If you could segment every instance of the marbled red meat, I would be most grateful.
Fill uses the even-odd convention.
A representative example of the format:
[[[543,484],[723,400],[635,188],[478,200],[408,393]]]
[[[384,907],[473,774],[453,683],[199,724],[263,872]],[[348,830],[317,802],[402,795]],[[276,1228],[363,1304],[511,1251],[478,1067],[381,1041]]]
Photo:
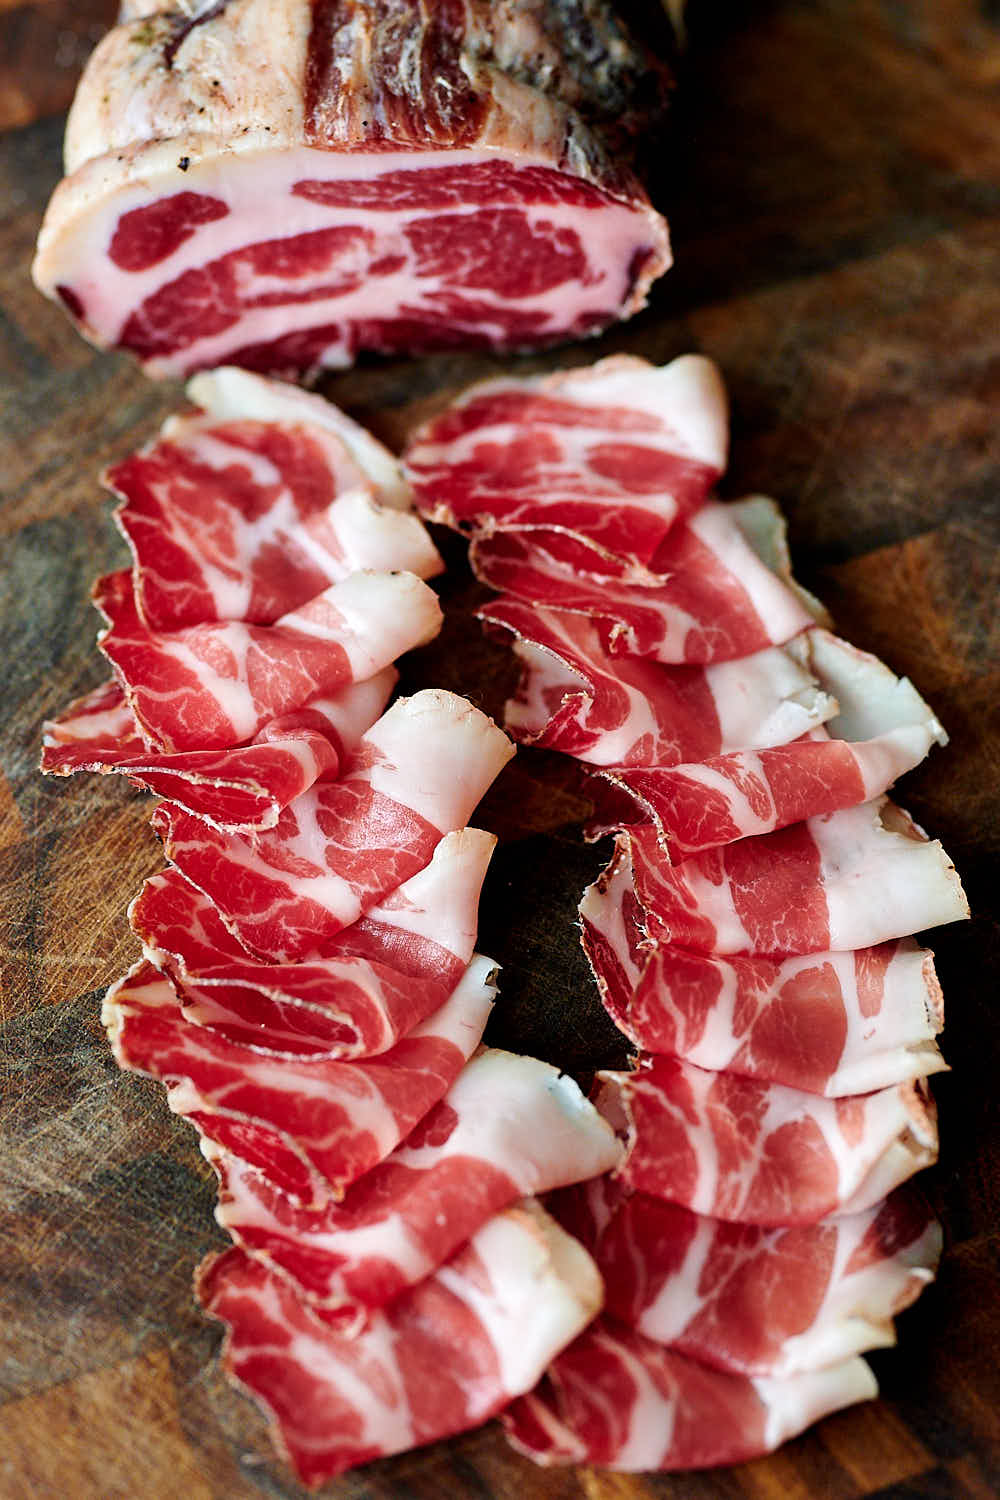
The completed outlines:
[[[340,1198],[349,1185],[387,1156],[449,1089],[480,1040],[495,993],[493,961],[477,956],[445,1005],[379,1058],[356,1061],[280,1057],[231,1040],[185,1020],[171,985],[144,960],[107,992],[102,1016],[119,1066],[154,1077],[167,1084],[169,1108],[190,1120],[203,1135],[252,1164],[295,1201],[309,1206]]]
[[[785,955],[861,949],[968,916],[968,905],[953,866],[939,843],[931,840],[899,809],[884,798],[697,854],[673,866],[666,863],[651,825],[620,834],[615,860],[593,889],[596,902],[614,874],[616,891],[623,896],[630,888],[642,909],[642,924],[653,941],[718,955],[754,954]]]
[[[606,897],[592,886],[581,904],[583,942],[604,1006],[620,1030],[637,1046],[648,1052],[677,1055],[703,1068],[755,1077],[834,1097],[863,1093],[932,1074],[946,1066],[934,1039],[943,1024],[943,1003],[931,953],[907,938],[852,952],[829,952],[779,958],[756,956],[716,957],[667,944],[649,943],[624,864],[610,876]]]
[[[226,216],[229,208],[221,199],[192,192],[179,192],[144,207],[131,210],[122,215],[108,248],[108,256],[118,268],[131,272],[144,271],[168,258],[203,225]]]
[[[364,470],[334,425],[319,426],[306,406],[295,421],[286,420],[276,419],[219,419],[210,412],[169,419],[158,441],[109,468],[105,482],[123,501],[115,516],[133,552],[135,597],[140,616],[151,631],[165,632],[217,619],[271,624],[354,572],[406,570],[426,579],[441,571],[441,562],[420,520],[384,500],[372,475]]]
[[[187,16],[154,3],[124,17],[91,58],[71,111],[66,140],[66,176],[48,208],[33,274],[39,287],[62,302],[93,341],[132,350],[153,375],[173,375],[230,362],[286,370],[346,364],[364,347],[390,352],[463,346],[510,349],[581,336],[636,311],[670,260],[666,229],[628,164],[633,140],[662,109],[666,70],[631,38],[610,4],[521,4],[514,15],[478,0],[444,5],[291,1],[276,11],[270,0],[248,0],[237,8],[221,3]]]
[[[45,721],[43,725],[43,745],[42,770],[50,774],[69,775],[78,770],[99,770],[103,765],[145,754],[147,748],[120,684],[112,678],[70,703],[56,719]]]
[[[482,606],[478,615],[494,631],[515,636],[514,652],[523,670],[516,694],[505,706],[505,725],[519,741],[562,751],[590,764],[638,766],[669,765],[702,760],[736,748],[784,745],[836,713],[836,702],[819,687],[807,663],[807,653],[773,646],[748,657],[704,666],[667,666],[653,660],[610,655],[607,628],[580,615],[550,610],[505,597]]]
[[[227,926],[243,946],[264,960],[283,961],[310,954],[428,863],[441,835],[461,828],[514,749],[507,738],[489,719],[461,697],[430,688],[394,704],[362,738],[358,749],[339,781],[318,784],[283,809],[276,827],[253,835],[222,834],[164,802],[153,816],[153,827],[164,839],[168,856],[214,903]]]
[[[727,432],[725,396],[715,366],[699,356],[684,356],[661,369],[633,357],[615,356],[588,368],[518,381],[503,379],[475,386],[415,434],[404,456],[420,509],[428,518],[486,538],[498,531],[530,534],[534,528],[583,538],[601,553],[639,566],[649,564],[675,521],[696,511],[725,465]]]
[[[196,1280],[196,1295],[207,1313],[228,1325],[222,1364],[271,1417],[275,1441],[303,1482],[313,1486],[353,1466],[479,1425],[536,1382],[549,1361],[583,1328],[601,1305],[601,1281],[587,1253],[530,1201],[492,1218],[449,1263],[379,1314],[359,1337],[344,1337],[323,1321],[287,1280],[236,1248],[204,1262]]]
[[[72,702],[58,719],[44,723],[41,768],[45,774],[66,775],[81,771],[124,774],[132,783],[167,799],[217,829],[237,831],[275,827],[282,809],[318,781],[332,779],[356,748],[361,737],[382,712],[398,678],[395,668],[387,667],[368,679],[350,684],[333,697],[311,700],[308,705],[267,724],[247,746],[208,751],[190,750],[169,755],[146,747],[120,685],[115,680]]]
[[[602,1173],[616,1164],[621,1149],[610,1129],[569,1078],[544,1062],[484,1048],[465,1067],[450,1090],[397,1149],[350,1188],[341,1203],[314,1210],[296,1207],[260,1174],[223,1150],[208,1153],[221,1183],[216,1219],[242,1248],[292,1279],[302,1295],[346,1332],[364,1326],[369,1312],[390,1302],[431,1273],[465,1243],[489,1218],[515,1200]]]
[[[519,1451],[542,1465],[577,1463],[626,1471],[693,1469],[740,1462],[769,1452],[830,1412],[878,1394],[874,1376],[860,1357],[782,1379],[736,1375],[712,1369],[654,1342],[604,1316],[598,1319],[551,1364],[537,1390],[511,1405],[502,1417],[508,1438]]]
[[[612,767],[600,774],[619,795],[608,798],[600,781],[590,784],[597,808],[587,832],[596,837],[631,824],[652,823],[669,857],[680,860],[750,836],[763,834],[871,800],[887,790],[899,776],[922,760],[935,739],[929,728],[908,725],[856,746],[830,737],[803,738],[784,746],[710,756],[700,763],[671,767]]]
[[[943,727],[906,679],[898,679],[879,660],[816,628],[807,635],[809,663],[823,689],[837,701],[837,715],[828,724],[789,744],[754,751],[740,750],[687,765],[609,768],[590,784],[598,812],[587,831],[598,836],[630,824],[652,822],[668,857],[676,859],[875,799],[924,757],[934,743],[947,743]]]
[[[573,535],[538,528],[528,531],[503,530],[473,538],[468,556],[476,576],[493,588],[528,603],[579,614],[604,622],[608,628],[607,645],[610,655],[637,655],[668,663],[701,664],[744,656],[787,641],[814,621],[803,601],[762,562],[739,528],[740,504],[708,503],[688,521],[675,523],[662,541],[646,572],[618,563]]]
[[[189,626],[173,632],[150,632],[135,609],[130,573],[121,571],[101,579],[95,587],[95,602],[108,623],[98,638],[100,648],[112,665],[147,746],[167,752],[214,750],[247,743],[271,721],[377,673],[405,651],[431,639],[440,629],[441,611],[435,595],[422,581],[407,573],[356,572],[267,627],[231,621]]]
[[[676,1058],[641,1056],[633,1073],[601,1072],[595,1102],[626,1138],[628,1153],[618,1174],[623,1184],[707,1215],[749,1224],[791,1225],[809,1223],[831,1213],[851,1213],[867,1209],[937,1156],[937,1135],[933,1102],[922,1083],[900,1085],[864,1095],[832,1100],[782,1085],[700,1069]]]
[[[375,490],[381,503],[401,512],[412,510],[413,496],[398,459],[366,429],[322,396],[284,381],[269,379],[237,367],[222,367],[196,374],[187,382],[186,393],[193,403],[217,422],[259,422],[288,424],[293,427],[302,425],[329,433],[346,449],[351,461]]]
[[[468,828],[441,838],[428,865],[316,953],[294,963],[268,964],[257,961],[232,937],[212,904],[173,867],[149,879],[129,911],[131,926],[142,942],[145,957],[174,982],[185,1019],[213,1029],[235,1041],[283,1054],[351,1058],[382,1053],[440,1006],[462,977],[474,951],[480,888],[496,841],[490,834]]]
[[[895,1343],[893,1317],[916,1298],[933,1277],[941,1249],[941,1230],[920,1195],[903,1188],[864,1212],[793,1227],[771,1227],[724,1222],[642,1193],[629,1194],[606,1178],[562,1190],[548,1199],[549,1210],[593,1254],[605,1280],[607,1314],[656,1342],[713,1367],[740,1374],[784,1377],[834,1364],[866,1350]]]

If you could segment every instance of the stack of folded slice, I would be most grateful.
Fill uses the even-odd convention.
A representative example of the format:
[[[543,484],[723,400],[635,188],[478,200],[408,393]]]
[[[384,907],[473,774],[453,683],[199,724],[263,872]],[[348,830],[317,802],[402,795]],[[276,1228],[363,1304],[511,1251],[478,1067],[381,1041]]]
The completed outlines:
[[[932,957],[911,934],[968,915],[963,892],[945,853],[884,795],[945,733],[910,683],[829,632],[823,609],[791,579],[780,514],[762,497],[721,505],[710,494],[726,460],[727,424],[722,382],[708,360],[688,355],[661,370],[626,356],[551,376],[476,386],[416,434],[405,457],[422,514],[466,532],[476,575],[503,594],[480,611],[490,631],[512,638],[523,675],[505,717],[515,739],[564,751],[593,768],[593,836],[616,835],[614,858],[581,903],[583,940],[605,1007],[637,1052],[630,1071],[600,1075],[593,1098],[624,1144],[624,1159],[605,1180],[554,1195],[549,1207],[592,1251],[608,1282],[607,1310],[551,1365],[536,1392],[512,1405],[503,1418],[514,1444],[539,1462],[591,1462],[625,1470],[687,1467],[734,1461],[770,1450],[825,1413],[876,1393],[861,1351],[893,1340],[892,1318],[932,1276],[941,1238],[926,1209],[900,1185],[936,1156],[936,1123],[925,1077],[944,1066],[935,1041],[943,1013]]]
[[[144,955],[107,993],[103,1016],[119,1064],[162,1081],[172,1110],[192,1122],[219,1180],[218,1219],[235,1244],[201,1266],[196,1289],[205,1310],[228,1325],[225,1365],[272,1418],[278,1447],[312,1484],[355,1464],[477,1424],[535,1385],[544,1368],[601,1307],[603,1288],[593,1258],[536,1203],[533,1195],[605,1173],[622,1154],[613,1130],[570,1080],[540,1061],[479,1046],[495,992],[495,964],[475,951],[479,891],[496,840],[466,824],[480,798],[514,751],[506,735],[466,700],[432,688],[386,706],[396,681],[393,658],[437,633],[441,609],[425,581],[441,567],[394,459],[361,429],[320,399],[235,371],[219,371],[191,383],[197,411],[169,422],[158,441],[110,471],[134,565],[97,583],[95,598],[107,624],[98,641],[115,675],[45,728],[44,770],[116,772],[163,797],[152,817],[171,864],[146,883],[129,912]]]

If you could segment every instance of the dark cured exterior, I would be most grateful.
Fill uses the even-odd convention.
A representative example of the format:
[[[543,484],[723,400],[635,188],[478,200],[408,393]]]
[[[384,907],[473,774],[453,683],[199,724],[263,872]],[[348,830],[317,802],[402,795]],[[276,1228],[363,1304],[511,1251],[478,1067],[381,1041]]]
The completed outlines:
[[[462,57],[494,68],[571,108],[622,155],[631,156],[639,132],[655,126],[665,107],[671,77],[665,66],[636,42],[617,13],[603,0],[504,0],[499,5],[483,0],[361,0],[313,0],[305,78],[305,121],[307,143],[326,147],[468,145],[478,140],[490,108],[489,98],[471,83]],[[610,161],[602,164],[606,187],[612,188]],[[628,187],[624,171],[619,185]]]

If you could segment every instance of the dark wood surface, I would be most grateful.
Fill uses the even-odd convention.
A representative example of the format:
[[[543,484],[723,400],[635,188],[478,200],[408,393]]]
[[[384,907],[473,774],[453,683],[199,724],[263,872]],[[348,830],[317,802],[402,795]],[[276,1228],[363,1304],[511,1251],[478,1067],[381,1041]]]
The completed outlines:
[[[598,342],[520,365],[530,369],[626,349],[657,360],[698,348],[720,362],[733,398],[733,457],[724,492],[769,491],[786,507],[798,573],[831,607],[841,631],[913,677],[951,732],[952,744],[904,782],[900,798],[948,848],[966,880],[975,920],[933,936],[949,1010],[944,1046],[954,1072],[934,1080],[943,1129],[941,1165],[924,1178],[945,1223],[948,1247],[938,1284],[901,1320],[899,1348],[874,1357],[882,1399],[831,1419],[771,1459],[708,1475],[629,1478],[582,1470],[542,1472],[510,1453],[495,1426],[344,1478],[330,1494],[404,1500],[640,1500],[715,1497],[930,1500],[1000,1494],[1000,1120],[1000,1027],[996,1018],[997,648],[1000,337],[1000,14],[993,0],[821,0],[728,7],[696,0],[688,72],[657,197],[671,215],[677,262],[644,315]],[[143,798],[113,781],[44,782],[35,774],[40,720],[102,677],[86,595],[91,577],[122,559],[95,476],[102,465],[149,438],[180,392],[148,382],[124,359],[94,354],[29,286],[28,266],[40,212],[58,176],[62,119],[82,57],[112,10],[105,0],[0,3],[0,349],[4,680],[0,793],[4,971],[0,1192],[0,1497],[20,1500],[236,1500],[301,1494],[270,1454],[261,1421],[219,1375],[216,1332],[191,1305],[191,1268],[221,1237],[211,1221],[212,1187],[191,1131],[169,1115],[158,1087],[115,1070],[98,1023],[99,992],[132,958],[124,904],[160,861]],[[583,1073],[621,1055],[574,948],[573,906],[605,854],[579,842],[580,793],[567,762],[522,754],[480,814],[503,838],[484,902],[482,945],[505,962],[502,995],[490,1037]],[[453,356],[368,366],[326,381],[327,393],[396,444],[414,420],[499,362]],[[503,654],[483,646],[469,612],[477,595],[451,538],[445,638],[410,663],[410,683],[444,682],[496,710],[510,669]]]

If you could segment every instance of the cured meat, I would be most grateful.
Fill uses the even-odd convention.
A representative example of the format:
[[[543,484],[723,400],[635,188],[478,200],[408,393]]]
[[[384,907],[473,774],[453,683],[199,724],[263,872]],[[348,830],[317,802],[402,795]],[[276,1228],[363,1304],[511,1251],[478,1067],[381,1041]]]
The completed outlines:
[[[167,1085],[170,1110],[188,1118],[205,1137],[246,1160],[295,1201],[313,1207],[341,1197],[348,1186],[391,1152],[449,1089],[479,1042],[495,994],[493,961],[476,956],[446,1005],[379,1058],[357,1062],[281,1058],[247,1045],[238,1045],[204,1027],[185,1021],[171,986],[145,961],[108,991],[102,1015],[116,1059],[122,1067],[160,1079]]]
[[[739,1462],[771,1451],[829,1413],[878,1394],[874,1376],[860,1357],[782,1379],[736,1375],[710,1369],[602,1316],[554,1361],[536,1392],[512,1404],[501,1419],[515,1449],[541,1464],[573,1463],[604,1466],[623,1471],[695,1469]]]
[[[864,1212],[791,1228],[733,1224],[705,1217],[641,1193],[625,1194],[606,1178],[566,1189],[548,1200],[551,1213],[592,1253],[605,1280],[608,1314],[652,1340],[714,1367],[736,1373],[784,1377],[832,1365],[872,1348],[895,1344],[893,1317],[912,1302],[932,1279],[941,1251],[941,1231],[921,1197],[903,1188]]]
[[[713,1217],[752,1224],[789,1225],[808,1223],[831,1213],[854,1213],[870,1207],[937,1157],[937,1134],[933,1103],[923,1084],[907,1084],[844,1099],[830,1100],[785,1086],[701,1069],[671,1057],[642,1057],[633,1073],[601,1073],[595,1103],[627,1139],[628,1153],[619,1174],[623,1184]]]
[[[632,577],[630,570],[560,532],[503,530],[472,540],[469,556],[474,573],[486,584],[530,604],[584,615],[608,626],[606,644],[609,655],[636,655],[674,664],[703,664],[745,656],[788,640],[815,621],[801,599],[762,562],[739,529],[740,504],[707,503],[688,521],[673,525],[650,562],[650,576]]]
[[[810,670],[785,648],[769,648],[749,657],[702,667],[664,666],[654,661],[609,655],[607,629],[581,616],[553,611],[505,598],[483,606],[478,614],[489,626],[516,636],[514,651],[523,669],[517,693],[505,706],[505,725],[519,741],[565,752],[589,764],[637,766],[672,765],[704,760],[733,749],[787,744],[837,712],[834,700],[819,688]]]
[[[769,833],[820,815],[872,801],[922,760],[937,739],[934,722],[900,727],[856,746],[838,738],[803,738],[785,746],[726,753],[695,764],[672,767],[620,767],[600,773],[620,796],[607,796],[600,784],[592,787],[598,814],[588,825],[588,835],[597,838],[628,825],[651,823],[667,854],[677,861],[750,836]]]
[[[381,504],[406,512],[413,507],[413,496],[398,459],[366,429],[325,398],[284,381],[270,379],[236,367],[224,366],[196,374],[187,383],[186,392],[190,400],[215,422],[275,422],[321,430],[333,435],[376,493]]]
[[[166,752],[199,751],[246,744],[269,722],[379,672],[402,653],[435,637],[442,619],[439,603],[427,585],[411,574],[362,572],[349,576],[268,627],[233,621],[203,624],[165,633],[150,632],[137,616],[128,573],[110,574],[95,586],[95,601],[108,623],[98,638],[100,649],[112,664],[147,745]]]
[[[823,689],[837,700],[838,715],[808,737],[780,747],[732,752],[691,765],[616,768],[601,772],[595,785],[598,814],[588,831],[598,836],[631,823],[651,821],[669,857],[679,858],[872,800],[887,790],[899,776],[919,763],[933,745],[948,742],[943,728],[907,679],[899,679],[875,658],[820,630],[809,634],[809,659]],[[614,789],[608,799],[602,781]]]
[[[447,1264],[374,1319],[362,1335],[346,1339],[319,1318],[288,1281],[236,1248],[207,1260],[198,1273],[195,1292],[206,1312],[227,1325],[223,1365],[272,1419],[275,1441],[303,1482],[312,1486],[353,1466],[480,1425],[518,1394],[531,1389],[550,1360],[580,1331],[601,1306],[601,1281],[587,1253],[531,1202],[497,1215]]]
[[[606,901],[591,886],[581,906],[583,942],[604,1006],[620,1030],[641,1050],[677,1055],[703,1068],[728,1071],[834,1097],[864,1093],[938,1072],[946,1066],[934,1039],[943,1026],[943,1003],[931,953],[907,938],[858,951],[773,958],[758,956],[717,958],[668,945],[650,945],[630,893],[609,892]],[[621,865],[612,879],[612,887],[627,878]]]
[[[643,306],[650,284],[670,264],[666,227],[621,156],[621,120],[662,92],[663,70],[637,48],[608,4],[520,5],[514,15],[478,0],[459,5],[361,3],[249,0],[182,14],[155,1],[125,18],[99,45],[84,74],[67,126],[66,173],[48,208],[34,267],[35,284],[62,303],[94,343],[132,350],[152,375],[173,375],[226,363],[288,371],[349,364],[359,349],[399,352],[467,345],[503,349],[543,345],[593,332]]]
[[[945,1066],[933,1038],[943,1025],[943,1002],[931,954],[907,938],[849,952],[814,952],[786,957],[751,956],[715,957],[665,942],[636,899],[628,856],[621,848],[609,868],[585,894],[580,907],[584,945],[605,1007],[623,1033],[645,1051],[676,1054],[703,1068],[731,1071],[833,1096],[862,1093],[925,1076]],[[687,868],[686,863],[672,870],[660,868],[663,880]]]
[[[80,770],[99,770],[108,765],[147,753],[147,748],[120,684],[112,678],[71,702],[56,719],[43,723],[43,751],[41,769],[47,774],[68,775]]]
[[[298,1209],[250,1167],[223,1151],[209,1153],[221,1184],[216,1219],[243,1249],[291,1278],[308,1302],[336,1313],[335,1326],[346,1332],[364,1326],[367,1312],[385,1305],[426,1277],[469,1240],[489,1218],[515,1200],[607,1171],[617,1163],[621,1149],[612,1131],[567,1076],[539,1060],[485,1048],[467,1064],[446,1096],[387,1159],[356,1182],[340,1203],[317,1210]]]
[[[319,780],[332,779],[383,710],[399,676],[391,665],[362,682],[350,684],[332,698],[312,699],[308,705],[266,725],[249,745],[229,749],[165,754],[146,748],[120,685],[113,680],[70,704],[58,719],[44,723],[41,769],[45,774],[68,775],[80,770],[123,774],[133,783],[169,800],[216,828],[237,831],[274,827],[283,808]]]
[[[441,571],[441,561],[419,518],[383,503],[339,435],[318,426],[254,420],[226,421],[201,413],[168,420],[158,441],[108,469],[105,482],[123,500],[115,517],[133,552],[136,607],[150,631],[167,632],[209,621],[230,619],[269,625],[354,572],[405,570],[425,579]]]
[[[593,912],[614,875],[616,893],[623,898],[631,887],[643,911],[642,922],[653,941],[718,955],[815,953],[863,948],[967,917],[969,909],[958,877],[944,850],[886,798],[700,853],[672,866],[665,863],[653,827],[638,828],[620,836],[614,861],[594,887]]]
[[[323,948],[323,953],[292,964],[267,965],[254,960],[232,937],[210,902],[174,868],[149,879],[128,913],[148,960],[174,982],[185,1020],[212,1028],[235,1041],[283,1054],[351,1058],[382,1053],[442,1004],[461,978],[474,951],[480,889],[496,838],[473,828],[442,838],[427,866]]]
[[[740,500],[727,503],[726,509],[755,555],[801,604],[813,622],[828,628],[832,627],[832,618],[823,603],[794,578],[787,536],[787,522],[778,504],[767,495],[753,494]]]
[[[490,536],[497,531],[569,533],[568,545],[581,538],[607,557],[642,566],[650,563],[675,520],[696,511],[725,466],[728,431],[725,393],[715,365],[700,356],[684,355],[662,369],[630,356],[613,356],[589,368],[517,381],[502,379],[474,386],[415,435],[404,457],[420,509],[428,518],[475,535]]]
[[[462,828],[485,791],[514,751],[508,739],[488,718],[463,699],[441,690],[424,690],[408,699],[398,700],[362,738],[358,751],[340,781],[318,784],[282,810],[277,827],[248,837],[221,834],[165,803],[153,814],[153,828],[164,840],[168,857],[216,905],[224,922],[245,948],[271,962],[293,960],[313,952],[428,862],[442,834]]]

